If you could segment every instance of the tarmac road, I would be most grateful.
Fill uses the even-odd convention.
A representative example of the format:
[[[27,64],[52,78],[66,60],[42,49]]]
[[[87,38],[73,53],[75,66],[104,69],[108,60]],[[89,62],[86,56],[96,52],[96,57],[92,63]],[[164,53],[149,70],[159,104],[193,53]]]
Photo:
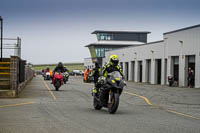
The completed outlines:
[[[70,81],[65,85],[60,88],[60,91],[54,91],[54,87],[50,83],[50,81],[44,81],[39,75],[29,83],[17,99],[0,99],[0,133],[83,133],[109,133],[113,132],[118,133],[190,133],[200,133],[200,89],[182,88],[172,88],[155,85],[151,85],[137,84],[129,82],[127,87],[120,98],[120,104],[117,112],[113,115],[108,113],[107,109],[98,110],[94,110],[92,104],[91,88],[93,87],[93,84],[83,83],[81,77],[70,77]]]

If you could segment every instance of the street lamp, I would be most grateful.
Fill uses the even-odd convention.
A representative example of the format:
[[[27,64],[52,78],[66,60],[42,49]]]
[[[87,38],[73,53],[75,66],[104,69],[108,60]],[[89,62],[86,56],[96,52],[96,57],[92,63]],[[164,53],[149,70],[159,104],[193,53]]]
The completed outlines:
[[[1,60],[2,62],[3,54],[3,20],[1,16],[0,15],[1,28],[1,38],[0,36],[1,40]]]

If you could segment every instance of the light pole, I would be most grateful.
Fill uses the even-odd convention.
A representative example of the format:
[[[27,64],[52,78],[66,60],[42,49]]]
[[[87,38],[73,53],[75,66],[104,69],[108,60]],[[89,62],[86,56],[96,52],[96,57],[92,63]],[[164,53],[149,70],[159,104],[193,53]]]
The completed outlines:
[[[1,16],[0,15],[1,27],[1,60],[2,62],[3,54],[3,20]]]

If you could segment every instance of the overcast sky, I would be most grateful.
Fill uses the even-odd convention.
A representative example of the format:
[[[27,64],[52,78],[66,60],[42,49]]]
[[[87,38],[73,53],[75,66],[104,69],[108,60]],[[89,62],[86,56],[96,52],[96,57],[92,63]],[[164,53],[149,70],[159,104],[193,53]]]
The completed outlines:
[[[96,41],[96,36],[91,34],[94,30],[117,30],[140,31],[150,31],[151,33],[148,37],[148,42],[162,40],[162,33],[193,25],[200,24],[200,7],[199,9],[200,1],[198,0],[0,0],[0,14],[4,20],[4,37],[22,37],[22,58],[27,60],[29,62],[36,64],[64,62],[83,62],[83,58],[90,57],[89,50],[83,46]]]

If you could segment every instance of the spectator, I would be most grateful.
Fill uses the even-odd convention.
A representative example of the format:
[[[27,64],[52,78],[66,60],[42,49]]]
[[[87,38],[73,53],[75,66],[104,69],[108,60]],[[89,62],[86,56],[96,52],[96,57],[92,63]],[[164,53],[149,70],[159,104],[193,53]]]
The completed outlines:
[[[188,74],[188,87],[193,88],[194,86],[194,71],[190,68],[189,67]]]

